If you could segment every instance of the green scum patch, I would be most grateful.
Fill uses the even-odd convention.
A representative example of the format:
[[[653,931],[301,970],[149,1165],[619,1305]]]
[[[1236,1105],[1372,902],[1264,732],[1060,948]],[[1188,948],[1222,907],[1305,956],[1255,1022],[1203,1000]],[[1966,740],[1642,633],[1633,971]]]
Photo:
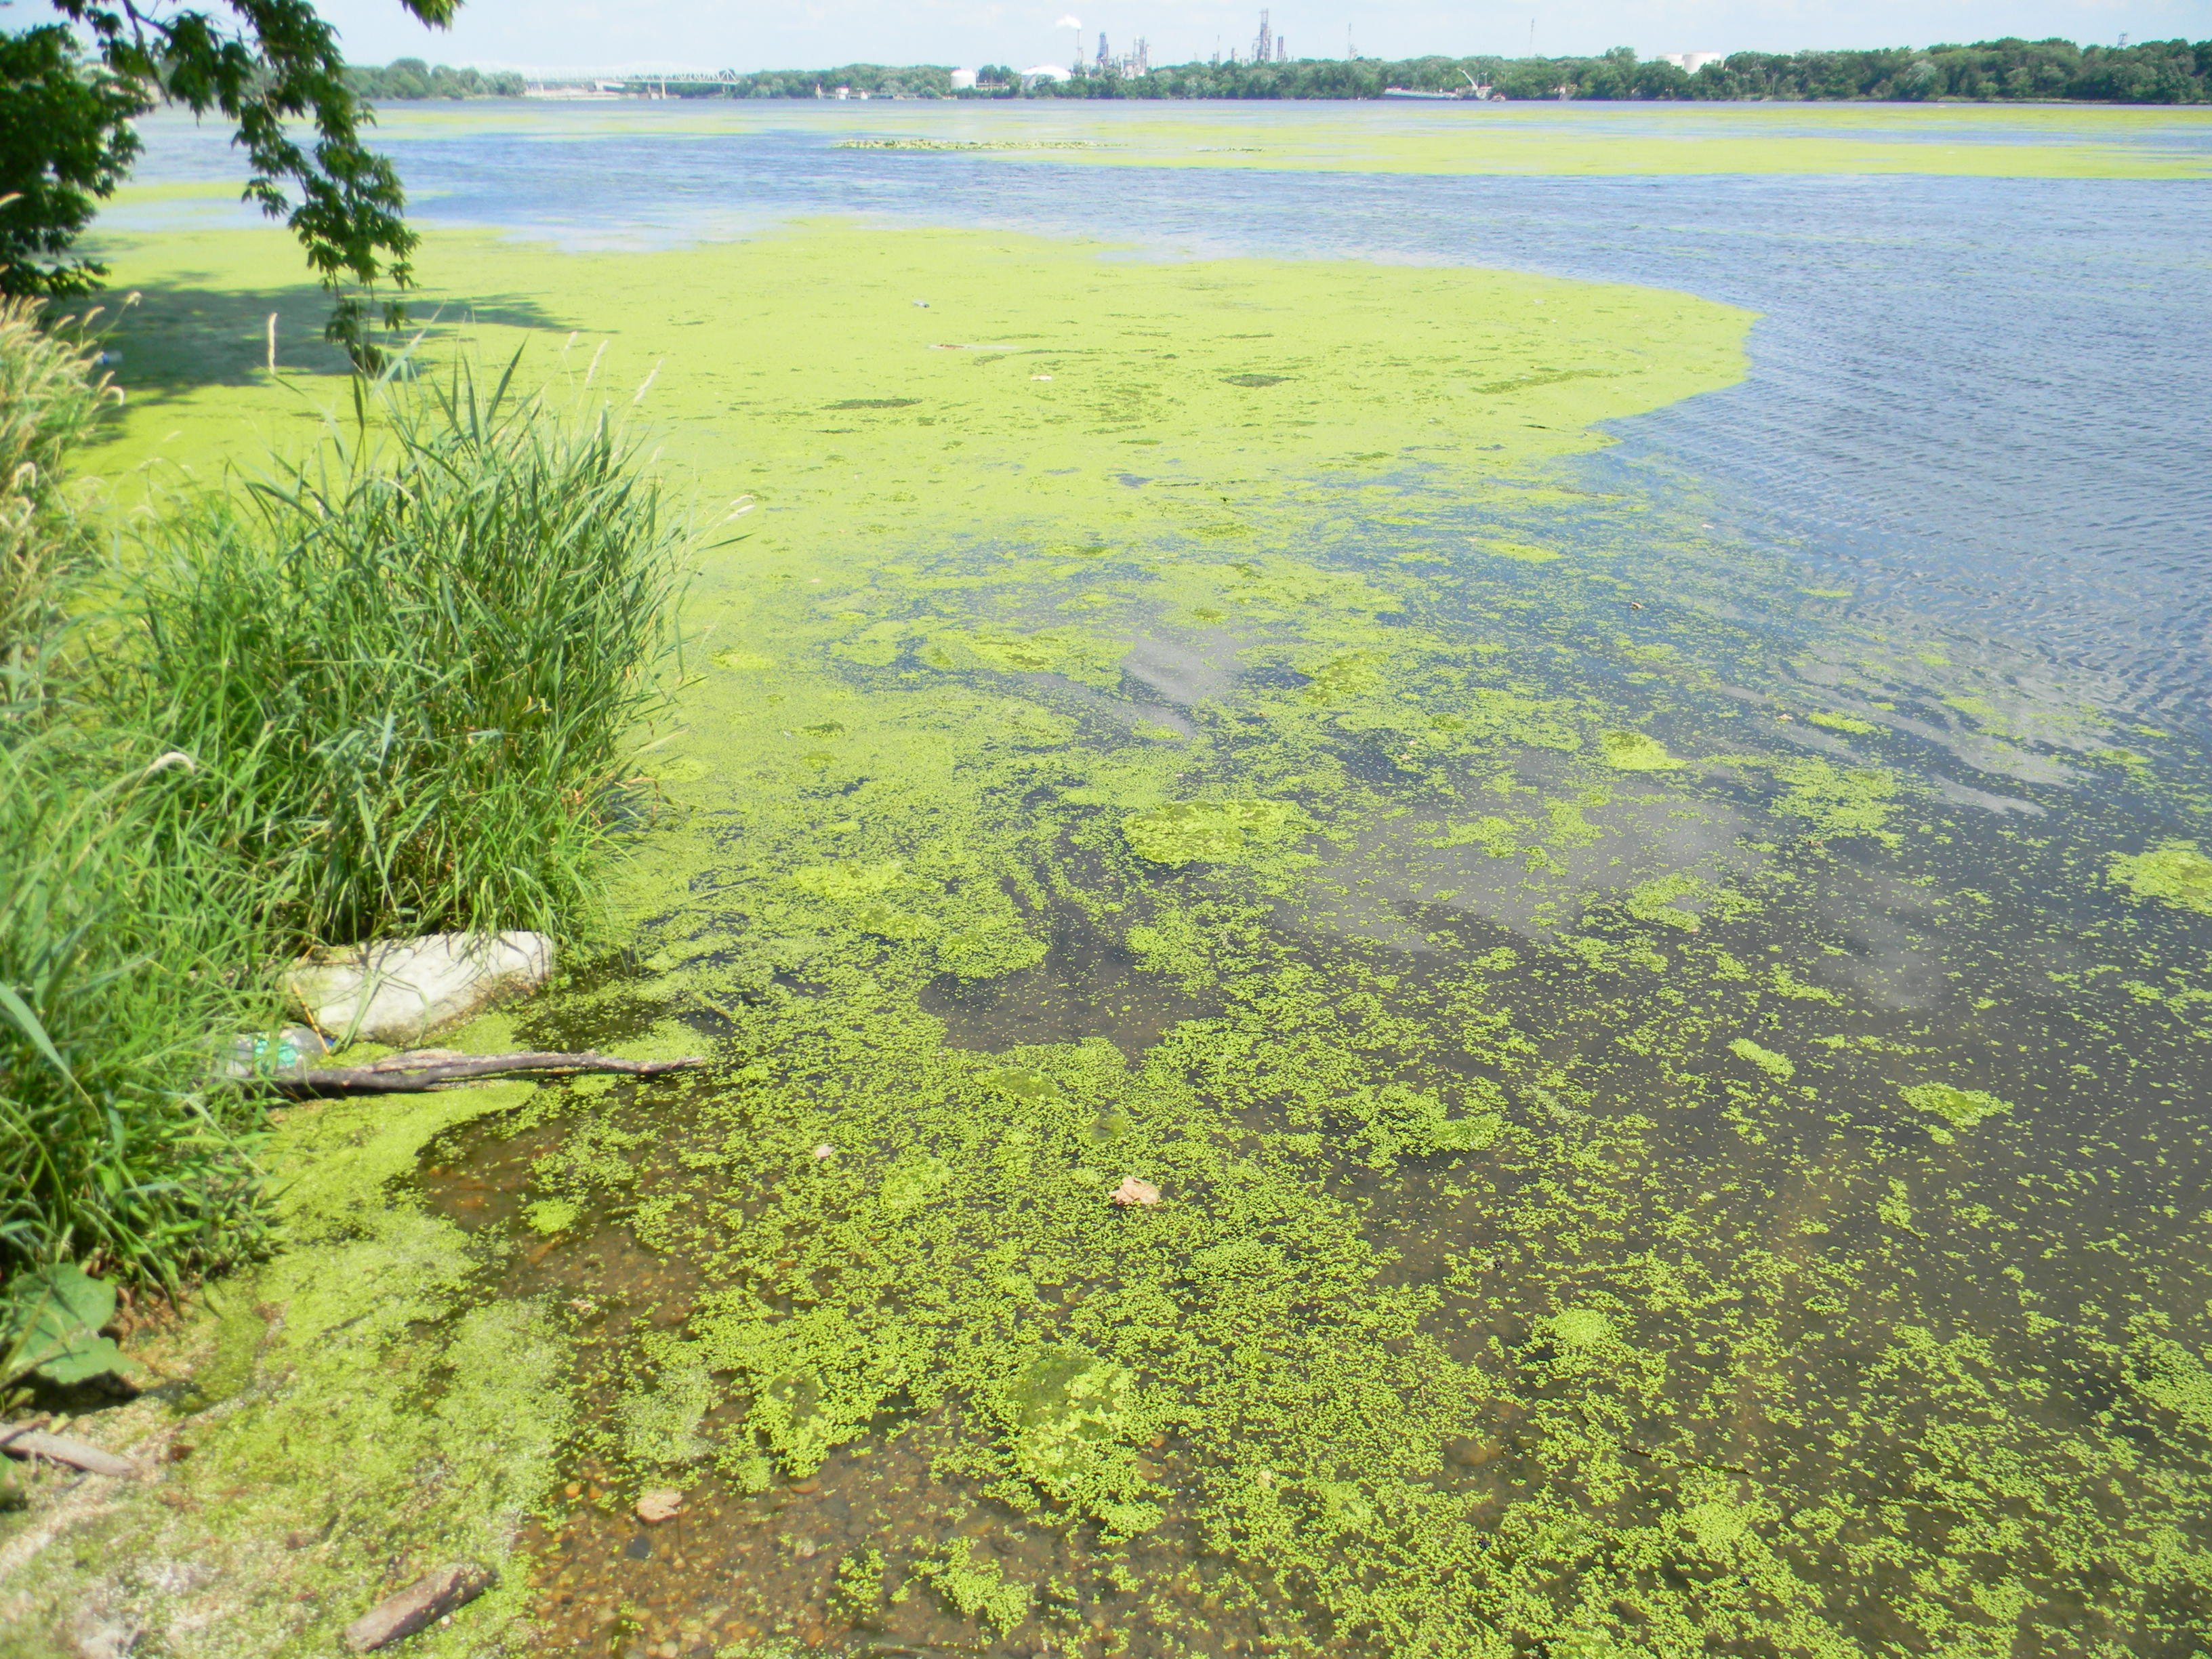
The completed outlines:
[[[2212,857],[2207,857],[2194,842],[2176,839],[2163,842],[2141,854],[2115,856],[2111,864],[2112,877],[2138,900],[2154,899],[2175,906],[2212,915]]]
[[[526,1109],[441,1141],[428,1211],[398,1195],[424,1142],[346,1108],[296,1175],[331,1249],[362,1249],[297,1355],[319,1434],[376,1468],[435,1463],[402,1399],[467,1431],[436,1534],[348,1507],[349,1563],[495,1537],[491,1519],[538,1506],[503,1602],[428,1639],[459,1647],[526,1608],[537,1650],[1019,1648],[1091,1659],[1258,1652],[1499,1659],[1532,1652],[2187,1651],[2212,1543],[2200,1386],[2212,1281],[2185,1182],[2209,1152],[2179,1101],[2201,966],[2100,879],[2130,836],[2087,793],[2044,817],[1949,804],[1903,729],[1875,768],[1769,716],[1889,687],[1805,688],[1733,606],[1802,587],[1801,570],[1729,573],[1728,605],[1626,623],[1621,583],[1674,593],[1723,556],[1656,500],[1594,501],[1567,469],[1619,422],[1739,376],[1746,314],[1655,290],[1356,262],[1134,260],[1009,233],[816,225],[670,252],[544,256],[433,235],[420,265],[435,292],[532,308],[560,332],[530,349],[566,394],[647,410],[665,465],[748,511],[700,553],[686,620],[708,651],[678,710],[684,755],[623,875],[621,952],[518,1016],[517,1042],[560,1048],[633,1038],[711,1060],[678,1087],[548,1085]],[[246,382],[172,389],[131,413],[109,455],[205,461],[297,405]],[[270,244],[242,235],[117,248],[118,276],[257,292]],[[2017,1109],[1966,1140],[1945,1106],[1899,1102],[1941,1077],[1981,1080]],[[376,1576],[281,1584],[305,1650]],[[280,1431],[244,1409],[276,1430],[215,1469],[299,1504]],[[487,1426],[483,1359],[506,1342],[528,1419]],[[286,1560],[275,1500],[230,1514],[256,1565]],[[1534,568],[1481,550],[1500,542],[1574,554]],[[681,1518],[648,1529],[637,1498],[672,1490]]]
[[[1264,800],[1175,802],[1124,819],[1121,832],[1133,851],[1151,862],[1170,865],[1237,860],[1306,828],[1297,808],[1285,802]]]

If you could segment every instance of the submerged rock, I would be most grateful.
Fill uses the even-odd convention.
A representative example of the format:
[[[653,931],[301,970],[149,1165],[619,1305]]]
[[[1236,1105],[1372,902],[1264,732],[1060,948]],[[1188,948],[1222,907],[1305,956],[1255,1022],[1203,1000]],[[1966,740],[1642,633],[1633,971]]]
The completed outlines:
[[[469,1018],[493,1002],[534,990],[551,975],[555,948],[546,935],[513,930],[494,934],[443,933],[325,950],[296,963],[286,976],[287,995],[313,1025],[341,1041],[365,1041],[405,1047],[440,1027]]]
[[[635,1507],[635,1512],[641,1522],[648,1524],[656,1524],[675,1517],[684,1509],[684,1494],[676,1489],[653,1489],[641,1493]]]

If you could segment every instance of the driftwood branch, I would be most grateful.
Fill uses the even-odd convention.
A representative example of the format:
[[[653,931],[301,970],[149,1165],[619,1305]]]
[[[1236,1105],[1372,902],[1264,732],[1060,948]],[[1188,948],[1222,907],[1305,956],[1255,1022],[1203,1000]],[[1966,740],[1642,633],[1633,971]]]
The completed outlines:
[[[118,1478],[134,1476],[142,1472],[137,1463],[79,1441],[44,1432],[35,1425],[46,1420],[43,1416],[31,1422],[0,1428],[0,1449],[13,1455],[60,1463],[91,1474]]]
[[[343,1638],[349,1651],[357,1654],[374,1650],[398,1641],[466,1604],[494,1583],[495,1575],[470,1562],[451,1563],[380,1603],[346,1628]]]
[[[274,1091],[295,1097],[424,1091],[453,1082],[505,1074],[599,1073],[650,1077],[705,1064],[700,1057],[648,1061],[629,1060],[589,1052],[526,1052],[488,1055],[465,1055],[445,1049],[398,1054],[363,1066],[298,1068],[271,1073],[254,1080]]]

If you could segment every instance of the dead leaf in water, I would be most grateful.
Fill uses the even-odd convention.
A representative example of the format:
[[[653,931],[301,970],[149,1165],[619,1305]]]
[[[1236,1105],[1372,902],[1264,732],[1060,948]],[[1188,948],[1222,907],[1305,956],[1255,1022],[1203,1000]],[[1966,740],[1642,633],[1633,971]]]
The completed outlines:
[[[1110,1201],[1119,1207],[1157,1206],[1161,1200],[1159,1190],[1153,1184],[1129,1176],[1110,1194]]]

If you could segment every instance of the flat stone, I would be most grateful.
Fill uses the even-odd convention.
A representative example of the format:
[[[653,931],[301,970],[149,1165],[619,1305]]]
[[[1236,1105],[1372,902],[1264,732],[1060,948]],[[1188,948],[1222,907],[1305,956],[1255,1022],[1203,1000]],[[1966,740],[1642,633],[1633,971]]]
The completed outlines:
[[[532,932],[511,931],[490,934],[443,933],[327,950],[302,959],[286,974],[287,994],[311,1024],[340,1046],[354,1040],[408,1047],[440,1027],[465,1019],[495,1002],[526,994],[542,985],[553,970],[554,948],[548,937]]]
[[[635,1507],[635,1512],[640,1521],[648,1524],[655,1524],[672,1518],[680,1513],[684,1506],[684,1494],[676,1489],[653,1489],[642,1492]]]

